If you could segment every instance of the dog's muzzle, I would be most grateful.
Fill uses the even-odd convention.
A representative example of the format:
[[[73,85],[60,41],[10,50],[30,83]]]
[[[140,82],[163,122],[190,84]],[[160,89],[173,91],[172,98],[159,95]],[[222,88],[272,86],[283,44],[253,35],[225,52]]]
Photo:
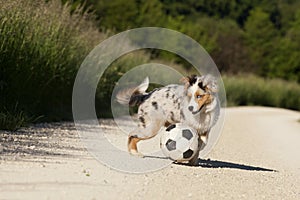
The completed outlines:
[[[188,108],[190,112],[191,111],[193,115],[197,114],[198,113],[203,109],[204,105],[204,103],[197,111],[193,111],[193,106],[189,106]]]

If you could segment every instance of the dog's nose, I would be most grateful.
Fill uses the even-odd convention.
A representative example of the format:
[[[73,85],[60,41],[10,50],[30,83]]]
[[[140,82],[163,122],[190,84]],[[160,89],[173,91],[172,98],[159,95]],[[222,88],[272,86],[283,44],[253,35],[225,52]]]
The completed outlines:
[[[189,111],[193,111],[193,106],[190,106],[188,107]]]

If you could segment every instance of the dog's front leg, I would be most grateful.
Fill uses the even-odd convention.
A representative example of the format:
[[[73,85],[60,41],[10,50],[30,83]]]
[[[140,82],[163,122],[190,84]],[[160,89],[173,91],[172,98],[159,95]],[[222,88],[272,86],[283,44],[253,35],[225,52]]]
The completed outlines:
[[[188,164],[192,166],[198,166],[199,164],[199,160],[198,162],[199,157],[198,159],[199,155],[200,149],[198,148],[196,153],[194,157],[192,158],[190,159],[192,160],[189,160]]]
[[[199,135],[198,142],[198,147],[196,151],[196,153],[190,161],[189,159],[189,165],[194,166],[198,166],[199,164],[199,155],[201,148],[203,144],[203,141],[202,141],[200,136]]]

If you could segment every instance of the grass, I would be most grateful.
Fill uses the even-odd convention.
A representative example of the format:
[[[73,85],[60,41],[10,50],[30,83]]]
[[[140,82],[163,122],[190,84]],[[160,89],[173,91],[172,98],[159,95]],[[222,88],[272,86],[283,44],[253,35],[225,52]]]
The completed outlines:
[[[0,125],[1,129],[12,131],[14,131],[21,127],[27,126],[30,119],[25,115],[23,111],[17,111],[13,112],[13,111],[4,110],[0,112]]]
[[[19,108],[17,103],[14,107],[15,108],[9,109],[5,108],[0,111],[0,129],[12,131],[14,131],[22,127],[25,127],[32,123],[33,123],[39,120],[42,116],[35,117],[31,116],[29,117],[25,112],[20,109]]]
[[[41,1],[5,0],[0,0],[0,97],[0,106],[1,118],[0,129],[12,129],[13,126],[18,127],[23,124],[28,119],[23,116],[45,116],[42,120],[58,120],[71,119],[71,100],[72,88],[76,73],[81,63],[90,50],[108,36],[104,33],[100,33],[94,22],[92,14],[84,13],[80,7],[74,9],[68,4],[62,5],[60,0]],[[18,111],[13,107],[18,103]],[[15,115],[15,122],[12,121]]]
[[[229,106],[238,105],[257,105],[266,106],[279,107],[296,110],[300,110],[300,85],[295,82],[289,82],[279,79],[267,79],[259,77],[252,75],[240,75],[236,76],[223,76],[223,79],[226,91],[227,99],[227,103]]]

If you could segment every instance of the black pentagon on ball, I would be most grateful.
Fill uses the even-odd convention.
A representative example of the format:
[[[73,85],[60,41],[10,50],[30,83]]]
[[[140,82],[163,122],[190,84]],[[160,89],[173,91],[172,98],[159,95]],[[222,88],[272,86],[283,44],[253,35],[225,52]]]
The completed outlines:
[[[169,126],[168,126],[166,130],[167,131],[169,131],[175,128],[176,126],[177,125],[173,124]]]
[[[194,153],[193,150],[190,149],[186,151],[183,153],[183,158],[187,159],[191,157],[193,154]]]
[[[166,148],[170,151],[172,151],[176,149],[176,141],[169,139],[166,143]]]
[[[182,136],[188,140],[189,140],[193,137],[193,133],[188,129],[184,129],[183,131],[182,129]]]

